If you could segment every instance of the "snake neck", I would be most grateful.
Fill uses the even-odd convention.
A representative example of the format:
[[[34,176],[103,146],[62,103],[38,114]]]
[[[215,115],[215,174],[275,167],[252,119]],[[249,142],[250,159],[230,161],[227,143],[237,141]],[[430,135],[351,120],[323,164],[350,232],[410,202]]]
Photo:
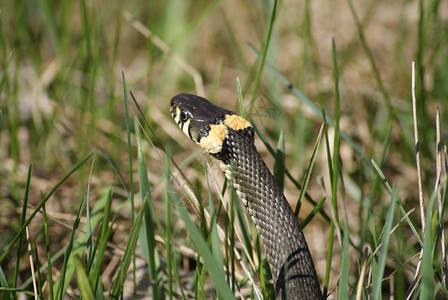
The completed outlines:
[[[277,298],[284,299],[318,299],[322,297],[312,258],[303,233],[293,212],[285,197],[275,181],[272,174],[257,151],[253,141],[253,128],[249,127],[242,131],[237,131],[229,129],[219,157],[220,165],[226,176],[232,183],[240,199],[246,208],[264,244],[274,281]]]

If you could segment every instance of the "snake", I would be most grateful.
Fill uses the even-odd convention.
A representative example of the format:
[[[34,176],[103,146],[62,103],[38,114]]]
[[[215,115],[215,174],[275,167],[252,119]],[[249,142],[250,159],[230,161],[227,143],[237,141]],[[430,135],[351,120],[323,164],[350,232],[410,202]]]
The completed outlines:
[[[256,228],[264,246],[274,283],[276,299],[323,299],[314,263],[303,232],[288,202],[269,169],[258,152],[254,143],[255,135],[253,126],[249,121],[231,111],[215,105],[203,97],[190,94],[178,94],[171,99],[170,108],[171,116],[185,135],[218,161],[220,167],[235,189],[240,200],[244,205]]]

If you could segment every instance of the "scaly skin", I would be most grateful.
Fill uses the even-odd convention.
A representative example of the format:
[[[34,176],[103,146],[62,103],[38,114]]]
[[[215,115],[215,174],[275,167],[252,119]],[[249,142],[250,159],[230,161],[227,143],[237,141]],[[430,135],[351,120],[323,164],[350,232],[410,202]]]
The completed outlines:
[[[265,247],[275,284],[276,299],[321,299],[322,296],[313,261],[303,233],[292,210],[270,171],[257,151],[254,142],[254,131],[249,122],[231,112],[213,105],[203,98],[194,95],[183,94],[173,97],[171,103],[171,114],[186,135],[219,161],[221,167],[227,177],[232,183],[256,227]],[[188,120],[180,120],[179,115],[182,110],[188,114]]]

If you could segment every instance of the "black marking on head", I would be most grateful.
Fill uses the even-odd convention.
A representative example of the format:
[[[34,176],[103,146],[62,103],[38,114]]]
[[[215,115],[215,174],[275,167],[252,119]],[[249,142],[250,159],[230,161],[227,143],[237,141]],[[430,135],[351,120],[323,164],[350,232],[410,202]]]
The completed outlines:
[[[188,132],[189,138],[194,141],[195,141],[192,136],[191,133],[191,129],[189,129]]]

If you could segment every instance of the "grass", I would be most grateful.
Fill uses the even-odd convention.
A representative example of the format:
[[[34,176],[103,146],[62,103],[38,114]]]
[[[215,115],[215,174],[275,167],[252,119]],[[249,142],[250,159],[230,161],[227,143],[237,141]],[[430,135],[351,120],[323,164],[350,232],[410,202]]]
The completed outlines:
[[[130,1],[125,4],[90,1],[6,1],[0,9],[0,299],[15,299],[21,296],[53,299],[72,298],[97,299],[146,297],[191,299],[272,298],[273,282],[260,240],[231,186],[214,163],[181,133],[169,116],[169,99],[180,91],[206,95],[212,102],[240,113],[252,121],[257,133],[256,145],[278,180],[303,226],[325,295],[341,299],[443,299],[448,297],[446,273],[446,138],[448,67],[446,3],[442,1],[404,1],[396,3],[373,0],[324,2],[271,1]],[[144,123],[130,97],[131,89],[149,124]],[[417,67],[412,75],[411,61]]]

